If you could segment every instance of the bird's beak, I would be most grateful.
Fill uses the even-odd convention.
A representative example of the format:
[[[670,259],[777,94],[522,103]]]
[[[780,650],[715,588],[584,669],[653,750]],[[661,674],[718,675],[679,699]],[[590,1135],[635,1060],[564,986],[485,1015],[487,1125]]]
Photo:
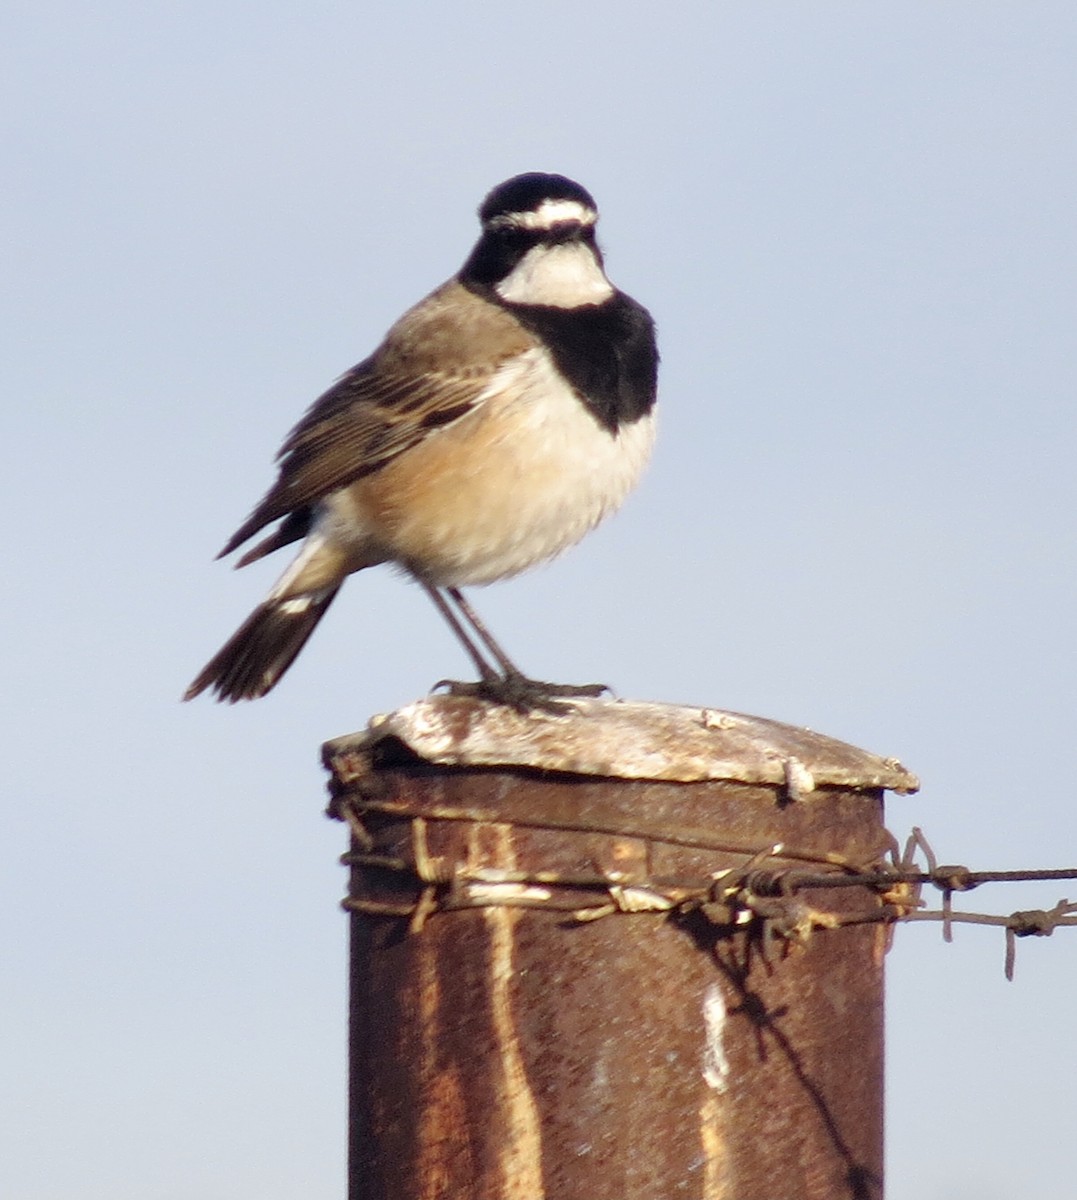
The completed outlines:
[[[547,235],[547,240],[552,244],[563,244],[581,239],[585,227],[582,222],[571,220],[556,222],[550,228]]]

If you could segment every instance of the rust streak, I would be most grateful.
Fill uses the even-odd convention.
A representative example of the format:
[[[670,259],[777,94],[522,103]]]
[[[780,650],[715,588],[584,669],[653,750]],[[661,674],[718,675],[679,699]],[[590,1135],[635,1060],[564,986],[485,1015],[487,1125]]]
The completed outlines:
[[[704,1158],[702,1200],[728,1200],[731,1194],[728,1188],[729,1164],[723,1120],[723,1101],[712,1091],[707,1091],[700,1109],[700,1139]]]
[[[416,935],[416,960],[418,977],[419,1059],[425,1119],[417,1123],[416,1172],[419,1194],[425,1200],[448,1200],[457,1195],[460,1183],[473,1177],[472,1146],[461,1134],[469,1128],[458,1071],[442,1062],[439,1052],[442,993],[439,975],[439,958],[436,944],[420,935]]]
[[[513,974],[514,931],[520,912],[506,907],[494,907],[483,910],[490,932],[490,998],[494,1033],[499,1052],[501,1075],[499,1087],[507,1134],[499,1155],[501,1190],[496,1193],[505,1200],[544,1200],[545,1194],[542,1173],[540,1122],[535,1102],[528,1083],[513,1016],[510,986]],[[517,869],[511,826],[499,824],[493,827],[497,865],[505,869]]]

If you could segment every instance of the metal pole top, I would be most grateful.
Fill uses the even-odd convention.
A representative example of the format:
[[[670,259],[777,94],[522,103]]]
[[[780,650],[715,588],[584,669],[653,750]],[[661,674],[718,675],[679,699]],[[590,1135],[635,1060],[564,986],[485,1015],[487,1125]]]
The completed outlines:
[[[388,714],[373,716],[366,730],[331,740],[324,745],[324,762],[338,783],[347,784],[380,767],[419,761],[435,766],[465,768],[514,768],[621,779],[678,782],[723,780],[785,788],[791,799],[805,799],[818,787],[892,791],[903,794],[918,791],[920,781],[895,758],[885,758],[802,727],[718,709],[651,703],[585,699],[566,702],[564,713],[527,713],[465,697],[433,694]]]

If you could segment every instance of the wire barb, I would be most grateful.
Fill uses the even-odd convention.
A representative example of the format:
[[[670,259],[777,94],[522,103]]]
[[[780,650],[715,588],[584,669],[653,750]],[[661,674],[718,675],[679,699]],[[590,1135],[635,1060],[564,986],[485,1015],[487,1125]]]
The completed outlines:
[[[383,808],[376,800],[347,800],[339,807],[354,836],[353,848],[341,861],[369,879],[395,878],[394,898],[355,894],[344,901],[344,908],[357,913],[407,918],[409,931],[418,934],[433,913],[468,908],[498,906],[527,907],[565,913],[577,923],[618,915],[643,915],[702,920],[718,935],[743,930],[755,933],[765,962],[779,949],[805,945],[817,931],[869,924],[885,925],[890,933],[899,922],[941,921],[944,940],[951,943],[955,924],[996,926],[1006,930],[1005,975],[1013,980],[1017,938],[1050,936],[1058,928],[1077,926],[1077,904],[1063,898],[1050,909],[1017,910],[1007,915],[954,910],[953,896],[992,883],[1077,880],[1077,868],[989,871],[974,871],[961,864],[940,864],[922,830],[915,826],[903,847],[887,832],[887,853],[875,861],[857,865],[833,854],[776,843],[756,849],[741,848],[742,862],[689,879],[633,871],[632,876],[595,867],[570,873],[551,869],[503,870],[456,863],[429,853],[426,825],[444,814],[396,813],[411,816],[410,852],[381,852],[362,817]],[[738,850],[718,835],[705,839],[693,833],[691,841],[727,855]],[[922,892],[929,884],[943,894],[939,909],[928,909]],[[649,842],[686,840],[682,831],[649,832]],[[830,905],[808,904],[805,894],[815,890],[832,893]],[[837,895],[857,888],[867,896],[864,904],[837,901]],[[402,880],[415,898],[396,900]],[[451,817],[481,822],[480,814]]]

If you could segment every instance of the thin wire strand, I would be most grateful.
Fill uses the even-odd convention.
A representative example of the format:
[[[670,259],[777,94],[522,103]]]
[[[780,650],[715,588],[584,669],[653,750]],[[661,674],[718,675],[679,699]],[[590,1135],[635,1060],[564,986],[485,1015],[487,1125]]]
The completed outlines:
[[[482,823],[490,814],[452,810],[397,813],[412,818],[412,858],[377,853],[363,826],[362,813],[394,807],[350,796],[340,811],[353,827],[356,847],[341,859],[371,881],[380,873],[409,876],[419,889],[417,900],[388,903],[368,896],[350,896],[343,904],[350,912],[409,918],[414,932],[435,912],[489,906],[523,907],[570,913],[578,920],[588,921],[619,913],[689,917],[698,913],[717,930],[758,926],[765,945],[778,941],[805,942],[818,930],[868,924],[940,922],[948,942],[955,924],[1001,927],[1006,931],[1005,974],[1013,979],[1017,937],[1050,936],[1056,929],[1077,927],[1077,904],[1063,898],[1050,909],[1019,910],[1006,915],[953,910],[953,894],[989,883],[1077,880],[1077,868],[973,871],[962,865],[940,865],[921,829],[915,829],[899,856],[892,838],[892,861],[859,866],[811,851],[795,851],[778,843],[749,851],[740,864],[689,878],[644,873],[612,874],[597,869],[571,871],[489,869],[431,859],[426,846],[426,822],[444,817]],[[861,911],[833,911],[808,905],[801,893],[845,890],[858,887],[870,894],[869,902]],[[926,909],[921,892],[929,884],[943,892],[941,909]],[[721,844],[720,835],[710,834],[703,847],[722,853],[744,853],[745,848]],[[575,831],[585,826],[538,819],[517,824]],[[683,831],[665,830],[648,840],[684,845]],[[795,862],[817,864],[829,861],[829,869],[813,870],[780,864]],[[929,870],[917,869],[916,856],[924,857]],[[618,829],[601,829],[603,833],[621,835]]]

